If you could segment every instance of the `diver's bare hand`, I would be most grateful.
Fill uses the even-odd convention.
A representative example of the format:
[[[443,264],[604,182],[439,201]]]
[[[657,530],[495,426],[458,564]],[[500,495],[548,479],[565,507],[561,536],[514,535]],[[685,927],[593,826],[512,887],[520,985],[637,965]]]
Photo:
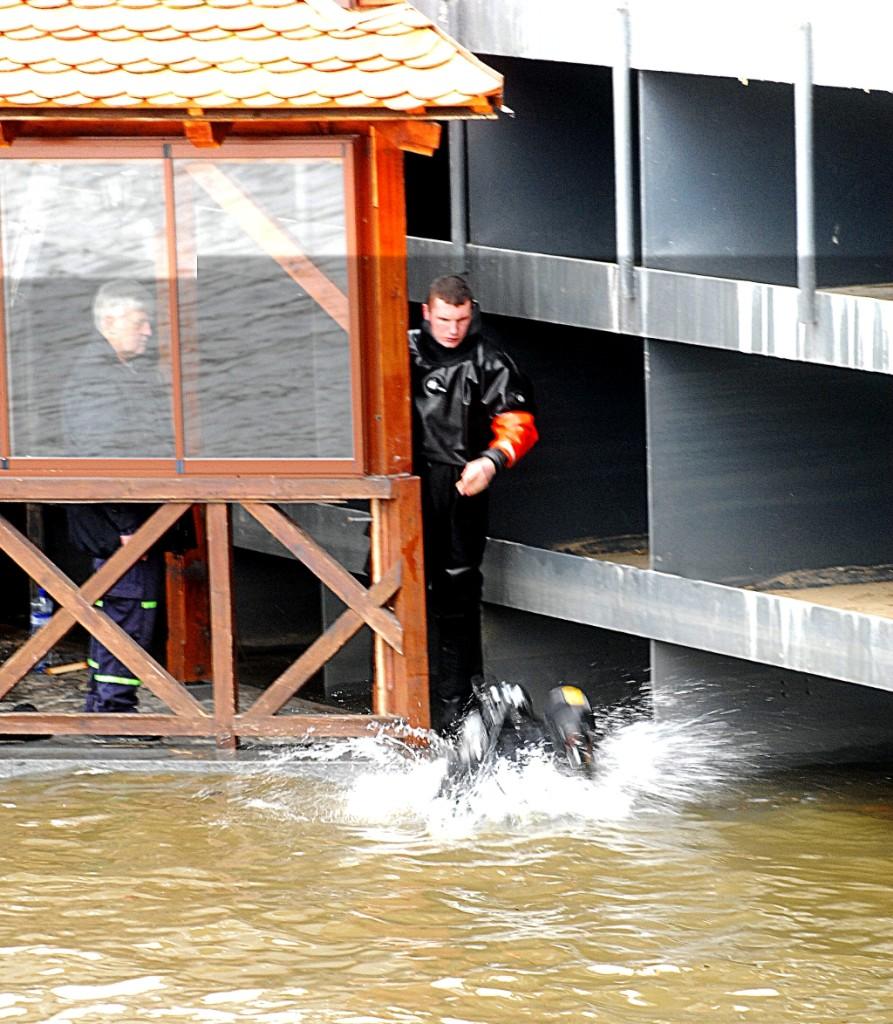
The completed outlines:
[[[461,495],[472,496],[481,493],[488,487],[496,473],[496,467],[491,459],[485,457],[481,457],[468,462],[465,466],[459,479],[456,484],[456,488]]]

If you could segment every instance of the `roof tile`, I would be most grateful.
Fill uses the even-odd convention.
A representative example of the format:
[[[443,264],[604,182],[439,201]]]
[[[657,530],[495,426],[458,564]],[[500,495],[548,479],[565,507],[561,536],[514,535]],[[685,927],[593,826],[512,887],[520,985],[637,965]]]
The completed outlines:
[[[43,74],[55,74],[62,72],[69,71],[71,66],[52,59],[48,59],[29,65],[33,71]],[[88,70],[88,66],[82,66],[81,70]]]
[[[435,116],[439,107],[468,107],[478,111],[501,96],[502,78],[460,47],[422,14],[401,0],[384,7],[349,12],[333,0],[0,0],[0,117],[4,106],[111,108],[145,107],[260,108],[376,108]]]
[[[424,53],[416,57],[407,58],[402,62],[409,68],[422,70],[439,66],[453,59],[457,53],[457,47],[444,39],[439,40]]]
[[[364,72],[374,72],[388,70],[399,65],[397,62],[381,56],[375,56],[368,59],[356,61],[355,66],[360,70]]]
[[[214,65],[210,63],[192,58],[169,62],[168,66],[177,73],[194,73],[207,70]],[[159,69],[160,65],[152,61],[147,60],[121,66],[123,70],[135,72]]]
[[[235,97],[218,91],[218,92],[194,97],[195,102],[199,105],[205,108],[220,108],[234,105],[239,102]]]
[[[46,103],[45,97],[36,94],[32,92],[24,92],[22,93],[13,93],[8,98],[8,102],[14,106],[19,106],[42,105]]]
[[[104,105],[110,107],[127,107],[138,106],[142,102],[138,99],[128,94],[117,94],[117,95],[106,97],[104,101]]]
[[[384,101],[384,106],[392,110],[409,112],[423,110],[424,106],[417,97],[404,93],[399,96],[388,99]]]
[[[96,59],[79,65],[79,70],[87,74],[103,74],[116,69],[116,65],[111,64],[103,58]],[[137,71],[140,69],[132,65],[128,70]],[[31,69],[38,70],[43,70],[33,65]],[[141,65],[147,64],[149,62],[135,62]],[[67,71],[71,65],[63,65]],[[158,66],[152,65],[153,69]]]
[[[17,40],[27,40],[39,38],[44,34],[41,31],[32,27],[27,26],[15,29],[5,34],[8,39]]]

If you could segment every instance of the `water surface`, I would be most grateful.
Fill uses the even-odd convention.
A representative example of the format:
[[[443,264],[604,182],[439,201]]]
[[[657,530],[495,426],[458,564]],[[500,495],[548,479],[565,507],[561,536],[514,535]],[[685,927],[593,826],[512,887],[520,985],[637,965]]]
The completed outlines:
[[[392,744],[367,742],[277,752],[262,764],[37,766],[8,762],[0,779],[0,1021],[168,1021],[371,1024],[399,1022],[498,1024],[520,1021],[731,1022],[887,1024],[893,1017],[893,903],[890,890],[893,793],[884,769],[769,773],[744,759],[702,724],[669,731],[643,721],[615,735],[596,781],[566,778],[540,760],[520,770],[507,764],[459,801],[439,797],[440,764],[405,758]]]

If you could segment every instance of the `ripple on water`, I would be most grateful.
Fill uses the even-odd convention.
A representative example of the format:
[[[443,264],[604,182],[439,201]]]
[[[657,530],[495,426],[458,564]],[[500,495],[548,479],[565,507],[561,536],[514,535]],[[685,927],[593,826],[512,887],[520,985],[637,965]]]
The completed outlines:
[[[792,1024],[845,1020],[889,1024],[891,907],[888,886],[892,816],[886,777],[759,776],[727,745],[721,724],[702,720],[687,729],[636,722],[618,729],[606,745],[595,779],[568,778],[541,757],[520,766],[501,765],[456,800],[440,795],[444,764],[373,741],[280,752],[264,764],[220,770],[56,771],[2,780],[0,862],[0,1019],[35,1021],[106,1020],[317,1022],[487,1022],[583,1020],[677,1024],[699,1018],[720,1024],[747,1019]]]

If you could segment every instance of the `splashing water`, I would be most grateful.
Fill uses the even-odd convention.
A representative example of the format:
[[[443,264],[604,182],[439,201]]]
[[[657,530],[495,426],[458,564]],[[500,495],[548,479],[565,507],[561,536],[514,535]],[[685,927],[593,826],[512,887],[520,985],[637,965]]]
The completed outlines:
[[[739,776],[746,766],[739,743],[733,743],[722,723],[695,720],[682,724],[661,724],[645,719],[613,728],[600,747],[596,771],[591,778],[562,771],[545,751],[531,751],[519,762],[500,759],[484,768],[471,780],[458,787],[443,787],[447,769],[446,756],[438,756],[435,738],[434,756],[421,754],[408,758],[397,749],[374,740],[362,741],[362,753],[371,764],[354,781],[344,799],[343,812],[347,820],[357,824],[378,825],[416,822],[437,838],[458,838],[499,826],[551,829],[565,829],[592,823],[622,821],[642,810],[674,810]]]

